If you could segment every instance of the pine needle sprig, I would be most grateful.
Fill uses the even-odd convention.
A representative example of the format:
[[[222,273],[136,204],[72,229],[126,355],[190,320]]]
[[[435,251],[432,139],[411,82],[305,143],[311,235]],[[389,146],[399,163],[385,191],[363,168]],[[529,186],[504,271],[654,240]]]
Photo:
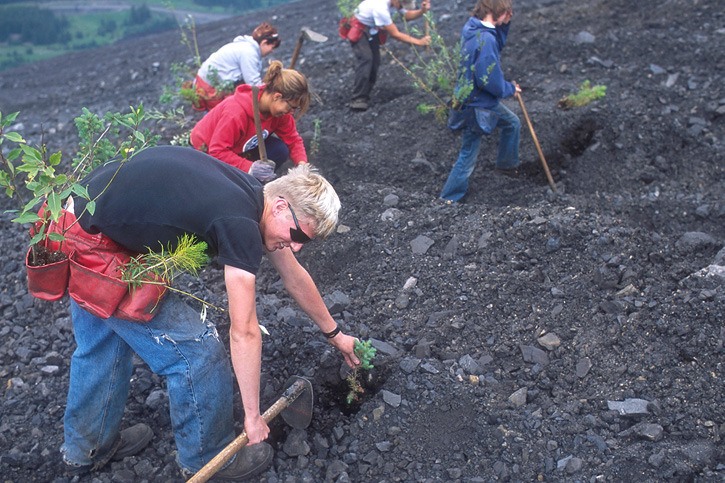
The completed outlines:
[[[187,273],[196,276],[199,270],[208,260],[206,243],[197,241],[196,236],[185,234],[178,241],[177,245],[173,248],[170,243],[156,252],[149,250],[149,252],[132,258],[128,263],[122,273],[122,279],[133,287],[137,287],[144,283],[161,281],[166,284],[170,284],[180,273]]]

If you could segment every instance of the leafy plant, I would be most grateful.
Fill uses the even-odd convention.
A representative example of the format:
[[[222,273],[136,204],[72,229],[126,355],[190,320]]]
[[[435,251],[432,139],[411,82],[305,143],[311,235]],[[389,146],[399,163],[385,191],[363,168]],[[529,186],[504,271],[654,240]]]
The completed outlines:
[[[47,229],[51,221],[58,221],[62,213],[63,204],[70,195],[87,200],[85,210],[91,213],[95,212],[96,197],[92,200],[87,190],[80,182],[93,168],[112,159],[120,161],[118,170],[135,154],[156,143],[159,137],[140,127],[146,116],[142,106],[136,109],[132,106],[129,113],[108,113],[101,118],[84,108],[83,114],[75,119],[80,138],[79,151],[73,160],[71,172],[67,173],[61,170],[61,151],[49,155],[45,144],[38,147],[30,146],[20,134],[10,130],[19,113],[14,113],[4,116],[0,111],[0,185],[8,197],[19,201],[21,208],[7,211],[18,215],[10,221],[21,224],[34,224],[34,233],[30,241],[32,258],[30,265],[41,265],[36,260],[38,253],[52,241],[61,243],[65,240],[63,233],[51,232]],[[150,252],[132,258],[123,271],[121,279],[133,289],[144,283],[159,284],[203,302],[203,315],[208,306],[223,310],[186,292],[174,288],[170,285],[178,274],[185,272],[196,275],[199,268],[207,262],[206,243],[197,241],[194,236],[184,235],[175,248],[162,246],[159,252]],[[38,213],[38,207],[46,203],[41,217]],[[6,153],[5,148],[10,143],[16,145]]]
[[[356,8],[361,2],[361,0],[338,0],[336,2],[338,10],[343,18],[347,18],[351,17],[354,13]]]
[[[160,104],[168,104],[174,102],[175,100],[198,107],[202,99],[194,84],[193,80],[201,67],[202,61],[199,52],[195,22],[193,16],[187,15],[183,23],[178,23],[181,37],[181,43],[187,47],[191,55],[191,62],[181,63],[176,62],[171,65],[171,69],[174,79],[174,86],[164,86],[160,100]],[[235,82],[222,80],[217,70],[212,67],[207,74],[209,84],[216,90],[218,96],[225,97],[234,92],[236,86]]]
[[[178,22],[182,45],[186,46],[191,56],[191,62],[181,63],[176,62],[171,65],[171,70],[175,80],[173,86],[164,86],[160,101],[164,105],[172,102],[176,99],[184,101],[194,105],[199,101],[198,96],[191,80],[195,77],[196,73],[201,66],[202,62],[198,46],[196,26],[193,15],[187,15],[183,22]]]
[[[558,102],[558,106],[563,109],[567,109],[584,106],[594,101],[604,97],[606,94],[606,86],[602,85],[596,85],[592,86],[589,80],[585,80],[581,85],[578,92],[566,96]]]
[[[29,244],[31,248],[31,264],[38,264],[38,252],[41,247],[47,247],[50,241],[60,242],[64,240],[63,234],[48,232],[50,221],[58,221],[62,213],[62,205],[70,195],[87,199],[86,209],[92,213],[95,209],[95,203],[80,182],[92,169],[112,159],[128,160],[133,154],[155,144],[159,138],[140,127],[145,118],[143,106],[137,108],[131,107],[129,113],[108,113],[102,118],[85,109],[75,122],[80,137],[79,150],[72,162],[72,168],[67,172],[61,169],[62,155],[60,151],[50,154],[44,144],[37,147],[29,145],[19,133],[9,130],[19,113],[13,113],[3,117],[0,111],[0,147],[6,142],[16,144],[7,153],[0,149],[0,184],[9,198],[17,200],[19,208],[7,211],[16,215],[11,221],[20,224],[33,224],[34,230]],[[38,207],[46,205],[42,217],[38,213]]]
[[[347,404],[350,405],[354,402],[359,400],[360,396],[364,393],[364,388],[360,381],[360,369],[371,371],[374,367],[371,360],[375,357],[377,351],[372,345],[370,341],[364,341],[355,340],[354,351],[361,363],[351,371],[346,378],[349,389],[346,399]]]
[[[413,80],[414,87],[423,91],[433,98],[433,103],[424,103],[417,106],[417,110],[423,114],[434,113],[437,119],[444,123],[449,107],[455,107],[469,96],[473,88],[472,82],[461,87],[459,81],[459,67],[461,59],[461,53],[460,46],[449,47],[438,31],[431,12],[425,12],[424,17],[425,21],[428,26],[426,34],[431,36],[431,45],[423,50],[414,48],[415,56],[415,61],[408,66],[388,49],[384,49],[393,59]],[[405,27],[411,35],[418,36],[422,34],[417,26],[409,28],[406,22]]]
[[[107,113],[101,118],[84,107],[81,115],[74,120],[79,136],[79,150],[72,162],[73,167],[77,169],[74,175],[76,179],[80,179],[97,167],[111,160],[120,158],[126,160],[133,154],[158,143],[160,136],[152,134],[150,130],[141,128],[142,122],[148,118],[142,104],[137,108],[130,106],[129,113]]]
[[[159,101],[162,104],[169,104],[175,101],[181,101],[193,105],[198,103],[199,97],[191,79],[195,77],[200,65],[176,62],[171,65],[171,70],[174,80],[173,86],[164,86]]]
[[[45,146],[37,147],[30,146],[20,134],[8,129],[20,113],[16,112],[5,116],[0,111],[0,148],[4,147],[5,142],[14,143],[15,147],[6,153],[4,149],[0,149],[0,161],[2,165],[0,172],[0,184],[9,198],[17,200],[20,208],[6,211],[17,215],[10,221],[21,224],[34,223],[35,229],[30,241],[31,251],[31,264],[40,265],[39,254],[41,247],[47,246],[50,241],[62,242],[62,235],[55,233],[47,233],[46,228],[51,221],[57,221],[61,214],[61,202],[73,193],[87,197],[86,190],[57,169],[61,161],[61,153],[57,152],[49,155]],[[44,202],[48,204],[42,218],[37,213],[37,207]]]

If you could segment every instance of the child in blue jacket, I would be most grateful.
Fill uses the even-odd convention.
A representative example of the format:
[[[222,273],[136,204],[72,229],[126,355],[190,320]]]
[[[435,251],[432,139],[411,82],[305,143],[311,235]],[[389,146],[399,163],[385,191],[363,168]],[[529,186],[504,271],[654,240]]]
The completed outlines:
[[[476,164],[483,134],[491,134],[496,127],[500,127],[500,138],[496,168],[503,172],[513,172],[520,164],[519,156],[520,122],[518,117],[499,100],[516,95],[521,90],[516,83],[505,80],[501,66],[500,53],[505,44],[512,16],[512,0],[478,0],[471,17],[463,27],[461,35],[461,62],[456,93],[463,106],[453,111],[449,123],[450,128],[456,130],[463,129],[462,145],[458,158],[449,175],[440,196],[445,201],[456,202],[462,199],[467,191],[469,178]]]

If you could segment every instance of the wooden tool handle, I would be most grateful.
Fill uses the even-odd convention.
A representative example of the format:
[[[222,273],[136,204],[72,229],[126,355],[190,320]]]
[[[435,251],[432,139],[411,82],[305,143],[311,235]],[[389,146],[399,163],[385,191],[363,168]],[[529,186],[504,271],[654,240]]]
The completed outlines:
[[[517,92],[515,95],[518,101],[527,125],[533,140],[548,182],[553,191],[557,192],[556,186],[550,172],[542,150],[525,106],[521,95]]]
[[[260,111],[259,108],[259,88],[256,86],[252,86],[252,95],[255,127],[259,150],[260,158],[262,161],[266,162],[267,158],[265,142],[262,132]]]
[[[238,436],[221,451],[191,478],[186,483],[202,483],[206,482],[226,463],[242,448],[247,444],[249,440],[246,432],[243,432]],[[305,381],[297,381],[271,406],[262,415],[263,419],[268,423],[278,415],[294,401],[305,389]]]
[[[294,69],[296,64],[296,62],[299,56],[304,39],[304,33],[301,33],[298,39],[290,62],[289,69]]]

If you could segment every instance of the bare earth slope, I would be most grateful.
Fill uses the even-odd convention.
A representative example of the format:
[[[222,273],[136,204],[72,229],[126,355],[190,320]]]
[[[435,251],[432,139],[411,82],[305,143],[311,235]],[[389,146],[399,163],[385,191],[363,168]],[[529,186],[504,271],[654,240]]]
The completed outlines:
[[[496,139],[486,140],[466,203],[451,208],[434,202],[458,151],[459,138],[415,106],[426,98],[386,54],[370,111],[352,114],[345,107],[352,77],[352,52],[336,35],[337,14],[333,0],[307,0],[269,11],[198,27],[202,57],[267,18],[279,26],[285,40],[275,56],[288,63],[300,28],[305,25],[330,37],[325,44],[305,43],[298,66],[308,77],[320,99],[299,124],[308,142],[319,119],[321,148],[312,161],[333,181],[341,197],[343,230],[323,243],[309,245],[300,255],[346,332],[374,340],[380,352],[362,404],[346,408],[339,391],[341,361],[291,301],[269,265],[262,270],[258,282],[260,318],[273,335],[265,339],[263,407],[274,402],[288,374],[308,375],[316,390],[315,416],[307,431],[292,431],[280,421],[273,423],[276,457],[262,481],[722,481],[724,476],[725,390],[723,375],[725,300],[725,163],[723,159],[725,16],[715,1],[519,0],[503,60],[507,76],[523,85],[525,102],[557,184],[557,194],[548,187],[528,132],[521,132],[525,176],[514,180],[492,171]],[[2,382],[0,429],[0,473],[5,481],[63,481],[59,454],[69,361],[74,345],[66,301],[45,304],[27,295],[22,261],[27,238],[3,214],[0,235],[0,375]],[[172,83],[171,64],[189,58],[175,31],[0,73],[0,109],[5,113],[21,110],[19,131],[29,139],[41,139],[70,159],[76,139],[72,121],[84,106],[97,113],[126,110],[130,104],[156,108],[163,86]],[[92,481],[179,481],[163,381],[138,360],[124,424],[150,423],[157,437],[141,454],[105,467]],[[454,42],[474,2],[441,0],[433,2],[439,31]],[[587,79],[607,86],[606,98],[582,108],[562,112],[556,103]],[[221,269],[213,263],[198,280],[184,281],[185,287],[215,303],[225,304]],[[398,58],[412,62],[412,48],[392,41],[389,47]],[[225,340],[228,322],[223,314],[212,314]],[[166,143],[179,131],[167,126],[162,132]],[[242,420],[241,404],[237,404],[238,427]]]

